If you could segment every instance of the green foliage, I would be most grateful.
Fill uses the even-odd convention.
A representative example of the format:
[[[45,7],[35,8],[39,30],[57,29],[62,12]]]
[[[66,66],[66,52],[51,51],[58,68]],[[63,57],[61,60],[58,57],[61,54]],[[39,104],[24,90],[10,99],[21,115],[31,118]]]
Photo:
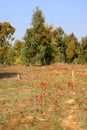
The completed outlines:
[[[65,40],[66,48],[66,52],[65,50],[66,54],[66,60],[68,63],[72,63],[75,58],[77,58],[78,54],[77,55],[78,43],[77,38],[75,37],[73,33],[69,34],[71,35],[65,35],[64,40]]]
[[[24,44],[24,42],[19,40],[16,40],[13,46],[13,49],[15,53],[15,64],[21,64],[22,63],[21,59],[21,55]]]
[[[63,128],[57,120],[58,119],[54,120],[53,125],[55,130],[63,130]]]
[[[12,41],[13,40],[12,35],[14,34],[15,30],[16,29],[9,24],[11,23],[5,22],[4,23],[0,23],[0,63],[4,64],[6,61],[5,61],[7,57],[7,53],[10,46],[10,41]]]
[[[42,10],[39,9],[39,7],[36,7],[35,11],[34,11],[32,16],[31,27],[27,29],[23,39],[24,39],[24,41],[16,40],[14,43],[13,48],[10,43],[15,38],[12,38],[13,33],[14,35],[15,29],[15,28],[11,26],[9,22],[0,23],[0,63],[3,64],[13,64],[38,65],[45,65],[50,64],[54,62],[63,62],[79,64],[86,64],[87,62],[87,36],[83,37],[82,38],[80,42],[78,42],[78,40],[74,34],[74,33],[69,34],[65,34],[64,29],[63,31],[62,27],[58,27],[54,29],[52,25],[46,25],[45,22],[45,18],[43,14]]]
[[[66,61],[66,57],[65,52],[66,46],[64,40],[64,32],[62,28],[60,27],[58,28],[56,28],[53,32],[54,39],[55,43],[55,53],[56,51],[55,56],[55,61],[61,62],[65,62]]]
[[[19,64],[22,64],[21,58],[20,57],[16,58],[15,62],[13,63],[17,65]]]
[[[62,30],[62,27],[55,28],[53,31],[53,26],[47,25],[45,25],[45,19],[43,15],[42,10],[38,9],[40,8],[38,7],[37,6],[32,17],[32,21],[31,23],[32,27],[26,30],[25,37],[24,35],[25,44],[22,51],[22,62],[27,65],[31,64],[34,65],[42,65],[49,64],[53,62],[61,62],[76,63],[83,64],[87,62],[87,56],[84,57],[84,54],[86,54],[86,49],[83,48],[86,48],[86,44],[85,43],[86,41],[83,37],[82,42],[83,43],[78,43],[78,39],[75,37],[74,33],[68,34],[70,35],[65,34],[63,28]]]
[[[32,21],[31,24],[37,33],[42,31],[44,26],[45,19],[42,12],[39,8],[40,7],[36,7],[36,11],[35,9],[34,13],[32,17]]]
[[[16,40],[13,46],[13,48],[15,51],[17,57],[19,57],[21,55],[21,51],[23,46],[23,42],[19,40]]]
[[[40,35],[35,33],[35,30],[32,28],[28,29],[27,30],[24,38],[25,40],[25,44],[22,52],[23,54],[21,55],[24,55],[22,59],[25,60],[23,62],[28,65],[31,64],[33,64],[35,62],[35,58],[37,54],[37,51],[39,54],[38,49],[38,47],[41,40],[40,37]]]
[[[52,51],[53,53],[52,45],[51,40],[52,42],[52,32],[51,34],[52,27],[50,26],[46,26],[44,23],[44,17],[41,10],[40,11],[38,7],[37,6],[36,10],[33,15],[32,21],[32,25],[33,27],[31,28],[26,30],[26,33],[24,37],[25,43],[25,44],[24,48],[22,52],[24,53],[22,53],[23,57],[22,59],[24,63],[24,64],[28,65],[30,64],[37,65],[50,64],[52,62],[53,58]]]
[[[14,49],[12,47],[8,49],[7,56],[6,64],[10,65],[14,64],[14,63],[16,59],[15,58],[15,54],[16,56]]]
[[[82,38],[81,41],[80,46],[81,58],[83,61],[83,63],[87,63],[87,36],[86,36]]]

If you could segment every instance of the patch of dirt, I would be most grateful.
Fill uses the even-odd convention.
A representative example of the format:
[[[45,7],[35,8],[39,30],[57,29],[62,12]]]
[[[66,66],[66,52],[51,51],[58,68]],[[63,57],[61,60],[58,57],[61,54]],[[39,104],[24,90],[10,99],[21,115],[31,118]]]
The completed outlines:
[[[65,105],[67,106],[67,110],[66,117],[65,115],[62,121],[62,124],[64,128],[68,128],[70,130],[84,130],[84,128],[82,128],[82,124],[78,119],[78,117],[76,111],[78,109],[76,104],[75,103],[75,99],[73,99],[75,98],[69,99],[65,101]]]

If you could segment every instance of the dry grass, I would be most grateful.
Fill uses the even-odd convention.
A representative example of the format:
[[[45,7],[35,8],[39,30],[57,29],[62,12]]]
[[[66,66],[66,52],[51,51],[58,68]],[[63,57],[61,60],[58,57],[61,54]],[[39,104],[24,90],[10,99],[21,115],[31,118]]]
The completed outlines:
[[[43,67],[38,66],[34,67],[32,66],[28,67],[19,65],[20,66],[5,66],[7,67],[0,66],[0,130],[86,130],[87,128],[87,66],[85,65],[78,65],[60,64],[56,63],[58,64],[54,64],[47,66],[41,66]]]

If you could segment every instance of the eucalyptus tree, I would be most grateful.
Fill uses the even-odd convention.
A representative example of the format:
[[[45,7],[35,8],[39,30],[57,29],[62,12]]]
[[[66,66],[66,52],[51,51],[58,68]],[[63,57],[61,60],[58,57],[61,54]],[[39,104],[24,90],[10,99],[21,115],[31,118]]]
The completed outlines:
[[[23,56],[22,58],[24,62],[26,65],[33,64],[39,64],[41,65],[46,64],[50,64],[53,58],[52,55],[52,50],[51,39],[52,37],[51,32],[51,28],[50,28],[45,25],[45,18],[43,14],[42,10],[39,9],[39,7],[36,7],[36,9],[33,14],[32,17],[31,27],[27,29],[24,37],[25,43],[25,45],[23,51]]]
[[[8,22],[2,22],[4,23],[0,23],[0,63],[4,64],[6,62],[8,49],[9,49],[11,45],[10,42],[15,39],[13,38],[12,37],[13,33],[14,35],[15,29],[15,28],[11,26],[12,25]]]

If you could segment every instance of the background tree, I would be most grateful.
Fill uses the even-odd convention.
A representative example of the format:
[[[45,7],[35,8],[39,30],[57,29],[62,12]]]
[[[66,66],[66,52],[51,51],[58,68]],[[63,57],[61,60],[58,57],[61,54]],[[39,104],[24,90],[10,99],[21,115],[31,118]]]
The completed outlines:
[[[33,14],[32,16],[32,20],[31,24],[32,26],[35,30],[35,32],[39,33],[43,30],[45,21],[45,18],[43,14],[42,10],[39,9],[39,7],[36,7],[36,9]]]
[[[15,51],[15,64],[21,64],[21,55],[24,43],[23,41],[17,40],[14,42],[13,49],[14,53]]]
[[[65,50],[66,48],[64,40],[64,29],[63,31],[62,27],[60,27],[56,28],[53,32],[54,39],[55,45],[54,43],[55,47],[55,53],[56,51],[55,56],[55,61],[58,62],[65,62],[66,60]]]
[[[25,45],[23,49],[22,54],[23,55],[22,60],[26,65],[33,64],[34,64],[38,61],[39,57],[39,46],[41,42],[41,31],[42,31],[44,27],[44,23],[45,19],[41,10],[40,11],[38,7],[36,7],[36,11],[35,9],[33,16],[32,17],[32,21],[31,23],[32,27],[26,30],[25,37],[24,35]]]
[[[60,62],[77,63],[81,63],[81,62],[85,63],[86,61],[86,56],[82,62],[82,54],[83,56],[86,52],[86,49],[84,52],[84,48],[85,44],[83,43],[87,40],[82,39],[81,44],[78,43],[78,40],[74,34],[75,33],[68,34],[70,35],[65,34],[63,29],[61,28],[63,27],[58,27],[54,29],[53,30],[53,26],[47,25],[45,25],[45,19],[43,15],[42,10],[40,10],[37,6],[36,9],[33,14],[32,17],[32,21],[31,23],[32,27],[26,30],[26,32],[24,38],[25,42],[22,53],[22,60],[25,64],[29,65],[30,64],[41,64],[39,65],[49,64],[53,62]]]
[[[12,46],[8,49],[7,56],[6,64],[11,65],[13,65],[15,63],[16,59],[16,55],[15,51]]]
[[[24,39],[25,41],[25,45],[23,51],[23,55],[24,55],[22,59],[23,59],[23,62],[27,65],[32,64],[36,64],[34,63],[38,60],[39,54],[39,47],[38,47],[41,41],[41,37],[40,34],[35,32],[34,28],[29,28],[31,29],[27,29]]]
[[[11,23],[5,22],[4,23],[0,23],[0,63],[2,63],[2,64],[6,63],[7,57],[7,53],[10,46],[10,41],[12,41],[13,40],[12,35],[14,34],[15,30],[16,29],[9,24]]]
[[[74,34],[75,33],[70,33],[72,34],[66,35],[65,34],[64,39],[66,46],[66,62],[71,63],[78,57],[78,53],[77,52],[78,48],[79,44],[78,46],[78,41]]]
[[[85,64],[83,63],[87,63],[87,36],[83,37],[82,38],[80,44],[80,59],[79,57],[80,63]]]
[[[23,51],[23,59],[24,63],[28,65],[31,64],[39,64],[41,65],[46,64],[50,64],[50,62],[51,62],[53,58],[52,53],[52,46],[51,41],[52,35],[51,31],[52,27],[51,28],[46,26],[45,23],[45,19],[41,10],[40,11],[38,7],[36,7],[36,9],[32,17],[32,21],[31,23],[32,27],[26,30],[25,37],[24,35],[25,45]]]
[[[54,46],[53,39],[52,29],[53,31],[53,26],[49,25],[44,25],[44,28],[41,34],[42,40],[41,39],[42,43],[41,41],[40,51],[41,59],[40,57],[41,63],[42,64],[49,64],[53,62],[54,60],[54,53],[55,55],[54,51],[55,52],[54,48],[55,50]]]

